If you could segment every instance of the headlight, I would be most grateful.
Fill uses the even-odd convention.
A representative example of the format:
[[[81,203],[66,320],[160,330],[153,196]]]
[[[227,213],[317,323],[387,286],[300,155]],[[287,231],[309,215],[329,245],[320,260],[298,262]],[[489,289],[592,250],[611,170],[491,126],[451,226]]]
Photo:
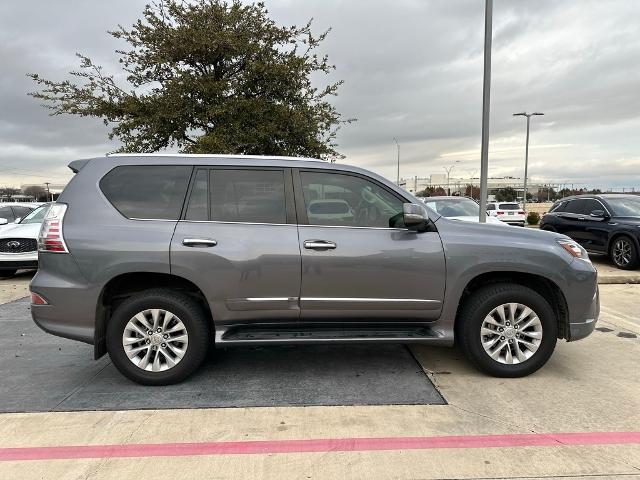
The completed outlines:
[[[572,240],[568,239],[561,239],[557,240],[558,244],[567,252],[573,257],[590,262],[587,251],[576,242]]]

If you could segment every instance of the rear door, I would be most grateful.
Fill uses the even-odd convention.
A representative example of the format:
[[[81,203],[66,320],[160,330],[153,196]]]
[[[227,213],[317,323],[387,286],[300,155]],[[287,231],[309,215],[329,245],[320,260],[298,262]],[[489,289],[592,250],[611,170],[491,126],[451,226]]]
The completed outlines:
[[[301,317],[304,323],[323,322],[365,322],[391,320],[420,321],[437,319],[441,310],[445,284],[445,264],[442,244],[437,231],[417,233],[402,226],[402,206],[405,200],[382,185],[365,176],[346,172],[308,169],[294,172],[302,265],[302,281],[300,297]]]
[[[568,236],[582,244],[587,242],[586,233],[586,226],[584,219],[584,209],[586,201],[585,199],[574,199],[568,201],[563,210],[557,214],[558,220],[557,226],[556,228],[558,232]]]
[[[227,327],[244,323],[297,323],[299,315],[298,301],[300,286],[300,255],[290,170],[283,168],[259,168],[225,167],[195,169],[190,188],[190,192],[182,218],[178,223],[171,244],[171,272],[190,280],[202,289],[210,305],[219,335]]]
[[[598,210],[606,212],[608,211],[598,199],[585,199],[585,203],[583,209],[582,221],[585,225],[584,241],[583,245],[586,249],[594,251],[606,251],[608,242],[609,234],[611,227],[608,221],[601,217],[592,217],[591,213]]]

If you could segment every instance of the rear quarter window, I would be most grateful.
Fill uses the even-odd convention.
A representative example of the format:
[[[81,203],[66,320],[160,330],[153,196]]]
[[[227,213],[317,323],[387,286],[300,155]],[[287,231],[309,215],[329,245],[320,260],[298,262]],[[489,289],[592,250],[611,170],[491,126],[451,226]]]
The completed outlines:
[[[174,165],[150,165],[138,166],[117,166],[100,180],[100,189],[106,197],[121,214],[128,218],[177,220],[179,218],[192,170],[192,166]]]

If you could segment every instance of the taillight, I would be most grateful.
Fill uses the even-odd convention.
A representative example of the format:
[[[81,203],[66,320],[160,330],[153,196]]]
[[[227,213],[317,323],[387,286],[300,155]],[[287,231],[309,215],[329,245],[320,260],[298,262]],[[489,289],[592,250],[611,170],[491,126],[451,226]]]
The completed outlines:
[[[499,211],[498,210],[497,215],[502,215],[505,213],[503,211]]]
[[[526,213],[524,211],[520,211],[518,212],[520,215],[524,215]]]
[[[32,292],[31,293],[31,304],[36,305],[48,305],[48,303],[45,298],[36,293]]]
[[[63,219],[68,205],[60,203],[55,203],[49,209],[42,224],[38,240],[38,250],[43,252],[64,253],[69,253],[64,240],[62,231]]]

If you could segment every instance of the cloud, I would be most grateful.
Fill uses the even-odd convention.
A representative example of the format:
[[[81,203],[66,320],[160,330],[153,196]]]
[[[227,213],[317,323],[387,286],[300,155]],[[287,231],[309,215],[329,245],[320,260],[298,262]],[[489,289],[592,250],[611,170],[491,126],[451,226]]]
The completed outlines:
[[[490,175],[522,176],[524,149],[524,119],[511,117],[513,112],[539,110],[546,116],[532,119],[530,162],[530,176],[544,181],[574,179],[575,183],[634,186],[640,184],[640,41],[640,2],[629,0],[596,1],[540,0],[533,2],[494,1],[494,29],[491,128]],[[395,178],[395,145],[392,140],[395,135],[401,143],[401,175],[407,177],[440,173],[452,161],[461,160],[460,171],[471,173],[479,168],[482,75],[483,3],[476,0],[320,1],[266,0],[272,17],[283,24],[302,23],[312,17],[317,31],[332,28],[323,48],[338,69],[325,81],[345,79],[335,103],[346,117],[358,117],[358,122],[345,126],[339,135],[340,150],[347,155],[347,161]],[[60,80],[77,65],[76,50],[87,54],[116,73],[114,50],[121,45],[104,32],[120,23],[129,26],[139,15],[145,2],[122,0],[108,2],[68,0],[32,2],[4,2],[0,7],[0,106],[0,185],[35,178],[17,175],[19,169],[44,175],[63,175],[64,165],[74,157],[102,154],[115,146],[106,139],[107,130],[98,120],[51,116],[25,93],[34,88],[24,73],[32,71]]]

